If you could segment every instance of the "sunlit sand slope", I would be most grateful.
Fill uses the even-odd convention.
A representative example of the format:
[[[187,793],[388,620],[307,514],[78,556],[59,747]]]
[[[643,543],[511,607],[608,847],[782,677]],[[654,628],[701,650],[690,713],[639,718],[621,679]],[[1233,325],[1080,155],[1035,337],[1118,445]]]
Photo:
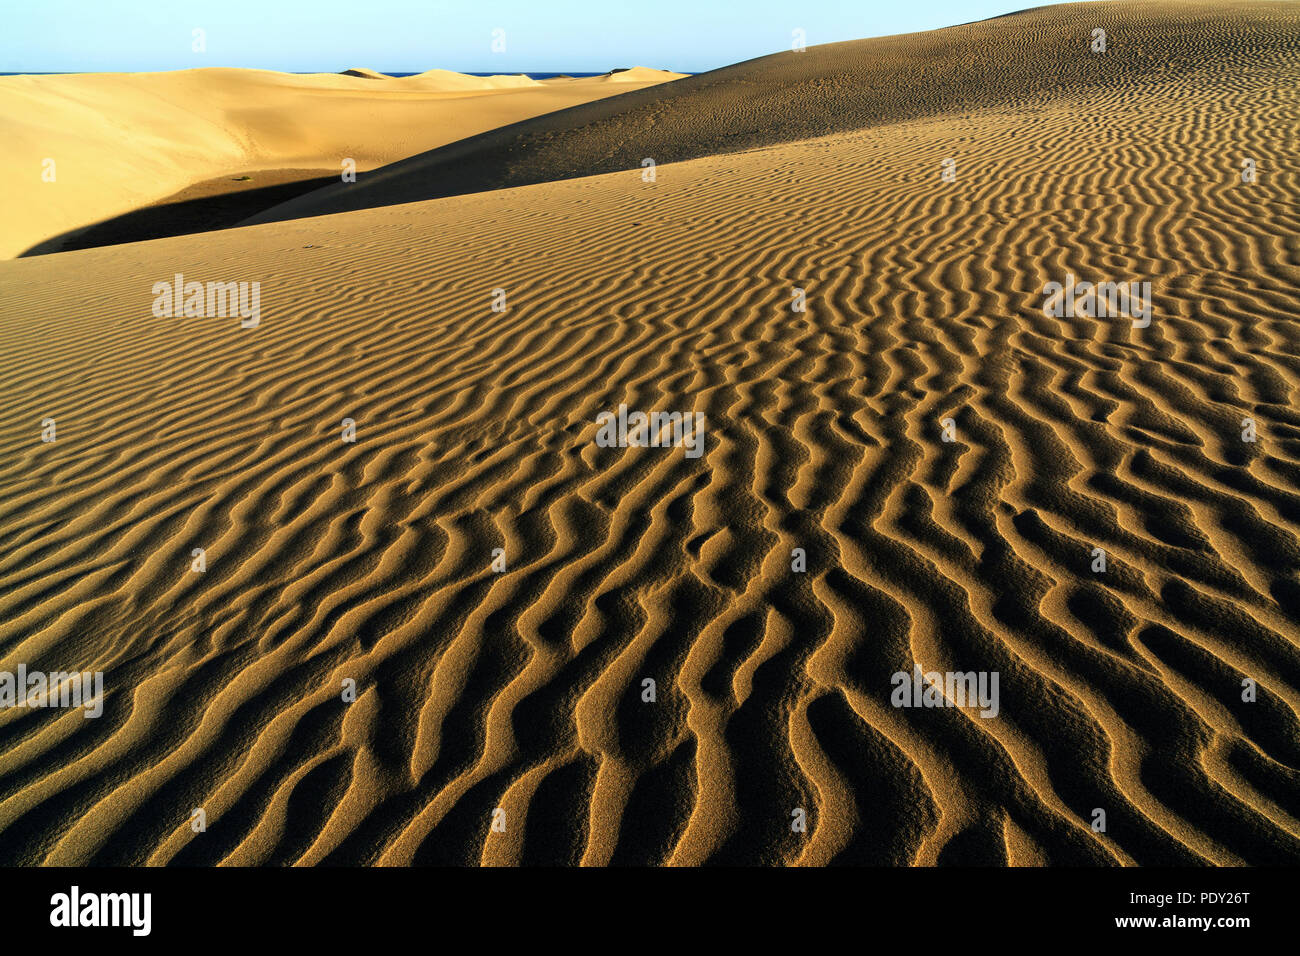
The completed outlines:
[[[360,172],[519,120],[675,78],[677,74],[640,70],[629,83],[613,87],[601,77],[546,84],[523,76],[478,77],[437,69],[404,79],[365,75],[374,71],[305,75],[242,69],[197,69],[162,73],[41,75],[0,77],[0,255],[10,258],[68,232],[169,196],[188,186],[229,173],[292,168],[334,170],[342,181],[343,160],[351,159]]]
[[[1224,66],[1242,30],[1295,44],[1296,14],[1276,8],[1183,23],[1180,68],[1073,92],[664,166],[646,183],[641,170],[0,264],[0,669],[104,671],[104,716],[49,709],[0,710],[0,861],[57,864],[521,863],[1256,864],[1300,862],[1300,211],[1296,207],[1300,73],[1294,55],[1261,50],[1250,68]],[[151,315],[153,283],[186,278],[261,282],[261,322]],[[1152,321],[1044,314],[1042,286],[1068,277],[1152,283]],[[704,413],[704,449],[598,447],[596,416],[619,407]],[[892,676],[914,668],[999,674],[998,710],[892,707]],[[1040,42],[1039,19],[1010,17],[982,27],[1008,57]],[[1100,69],[1124,72],[1122,31]]]

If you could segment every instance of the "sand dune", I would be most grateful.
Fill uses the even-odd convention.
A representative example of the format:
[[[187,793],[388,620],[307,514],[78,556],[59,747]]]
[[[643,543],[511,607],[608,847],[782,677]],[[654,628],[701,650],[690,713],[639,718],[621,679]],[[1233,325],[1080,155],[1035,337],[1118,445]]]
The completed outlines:
[[[245,69],[200,69],[166,73],[0,77],[0,138],[7,144],[0,158],[0,202],[5,212],[0,233],[0,256],[12,257],[68,232],[168,197],[190,186],[225,175],[295,168],[340,174],[342,159],[352,158],[361,172],[508,123],[624,92],[594,78],[553,86],[522,76],[477,77],[438,69],[397,79],[358,69],[342,74],[297,75]],[[677,77],[653,71],[630,81],[632,88]],[[44,181],[48,161],[53,161],[53,182]],[[57,251],[57,241],[40,251]]]
[[[657,121],[609,158],[619,172],[0,264],[0,667],[104,670],[105,713],[0,710],[0,859],[8,863],[182,864],[455,863],[1293,864],[1300,861],[1300,217],[1295,133],[1300,117],[1300,12],[1294,5],[1061,7],[892,42],[902,86],[951,71],[950,45],[976,30],[1000,92],[952,88],[912,116],[865,104],[846,131],[840,89],[883,97],[874,60],[849,45],[800,55],[836,65],[820,101],[810,78],[768,122],[782,130],[833,133],[674,162],[648,183],[627,155],[652,154],[691,126],[674,103],[718,79],[664,86]],[[179,272],[192,279],[260,281],[262,321],[151,315],[152,285]],[[1067,276],[1152,282],[1153,321],[1046,315],[1042,286]],[[620,406],[705,413],[705,450],[598,447],[597,414]],[[999,673],[1000,712],[891,707],[891,675],[913,669]],[[1094,82],[1068,81],[1042,52],[1102,17],[1113,39]],[[577,176],[620,136],[586,107],[553,118]],[[563,167],[528,121],[529,152],[495,168],[497,186]],[[468,169],[428,156],[401,164],[366,201],[404,195],[413,170]],[[784,58],[744,67],[779,74],[738,124],[763,131],[760,104],[779,102]],[[39,440],[45,418],[57,420],[57,442]]]
[[[595,78],[606,83],[634,83],[649,84],[662,82],[668,79],[681,78],[680,74],[673,74],[665,75],[666,71],[659,70],[643,67],[635,67],[616,70]]]
[[[668,93],[652,88],[499,129],[385,167],[362,184],[339,185],[293,200],[249,221],[259,222],[344,211],[637,168],[648,158],[660,164],[858,130],[907,119],[964,114],[976,110],[999,110],[1032,117],[1041,106],[1080,97],[1119,95],[1130,86],[1170,80],[1219,85],[1236,76],[1267,75],[1296,58],[1295,36],[1286,28],[1294,15],[1294,3],[1230,5],[1215,3],[1134,4],[1125,2],[1060,5],[927,33],[839,43],[780,53],[679,80]],[[1100,27],[1111,32],[1109,55],[1087,55],[1091,30]],[[1005,43],[1009,32],[1017,32],[1027,46],[1017,51]],[[1218,47],[1208,52],[1198,38],[1213,35]]]

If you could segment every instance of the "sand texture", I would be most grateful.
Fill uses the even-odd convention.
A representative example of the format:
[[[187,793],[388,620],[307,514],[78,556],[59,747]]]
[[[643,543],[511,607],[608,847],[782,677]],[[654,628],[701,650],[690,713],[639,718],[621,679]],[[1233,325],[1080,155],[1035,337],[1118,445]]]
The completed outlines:
[[[246,228],[0,262],[0,666],[104,671],[104,716],[52,710],[0,710],[0,862],[35,864],[1294,864],[1300,861],[1300,4],[1159,2],[1048,7],[948,30],[791,51],[490,131],[289,202]],[[261,282],[261,320],[151,315],[152,285],[173,277]],[[704,451],[598,446],[596,417],[619,407],[705,413]],[[891,706],[891,674],[923,670],[998,672],[1000,712]],[[1044,314],[1042,287],[1067,277],[1151,282],[1153,320]],[[1087,49],[1094,26],[1108,30],[1106,54]]]

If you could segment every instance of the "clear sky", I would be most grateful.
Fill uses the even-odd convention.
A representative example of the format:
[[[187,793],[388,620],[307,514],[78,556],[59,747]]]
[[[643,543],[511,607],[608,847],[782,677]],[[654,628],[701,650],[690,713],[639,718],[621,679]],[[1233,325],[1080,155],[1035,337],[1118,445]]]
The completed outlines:
[[[389,72],[416,72],[436,67],[467,72],[597,72],[636,65],[698,72],[790,48],[792,29],[804,29],[808,45],[931,29],[985,18],[1041,4],[1028,0],[632,0],[131,0],[0,0],[0,72],[147,71],[209,66],[251,67],[292,71],[333,71],[363,66]],[[206,52],[193,51],[193,29],[205,30]],[[504,30],[505,51],[493,52],[493,30]]]

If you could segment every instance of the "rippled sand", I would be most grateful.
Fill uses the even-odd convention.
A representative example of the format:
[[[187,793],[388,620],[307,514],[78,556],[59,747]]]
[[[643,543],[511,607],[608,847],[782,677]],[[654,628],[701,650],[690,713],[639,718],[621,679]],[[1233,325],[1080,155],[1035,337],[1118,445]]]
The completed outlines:
[[[1300,207],[1300,9],[1294,4],[1153,3],[1056,6],[944,31],[790,52],[529,121],[298,199],[267,218],[354,211],[0,264],[0,668],[103,670],[106,711],[0,710],[0,861],[8,863],[1259,864],[1300,862]],[[151,315],[153,283],[188,278],[261,282],[261,323]],[[598,447],[596,416],[619,407],[705,413],[705,450]],[[1066,278],[1151,282],[1153,321],[1044,315],[1042,286]],[[998,672],[999,710],[891,707],[892,674],[923,670]],[[1087,48],[1096,25],[1108,30],[1106,54]]]

